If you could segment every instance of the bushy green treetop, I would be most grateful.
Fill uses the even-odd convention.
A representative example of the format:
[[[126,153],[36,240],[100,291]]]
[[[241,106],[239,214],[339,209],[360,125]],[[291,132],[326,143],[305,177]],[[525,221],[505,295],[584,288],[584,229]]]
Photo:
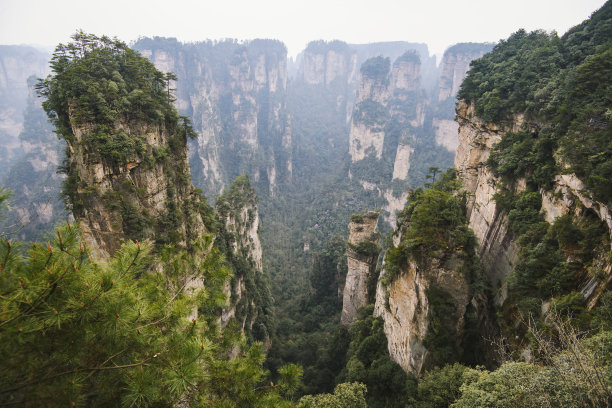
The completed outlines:
[[[133,134],[134,129],[124,128],[124,125],[160,126],[179,137],[195,136],[187,117],[179,117],[172,103],[174,99],[171,93],[170,81],[177,78],[172,74],[159,72],[152,63],[122,42],[105,36],[100,37],[80,31],[72,36],[73,42],[57,46],[51,60],[52,75],[40,81],[37,86],[40,95],[44,97],[43,107],[55,126],[57,134],[71,143],[75,141],[75,127],[81,127],[86,133],[83,142],[109,163],[120,163],[131,154],[142,154],[144,150],[143,135]]]

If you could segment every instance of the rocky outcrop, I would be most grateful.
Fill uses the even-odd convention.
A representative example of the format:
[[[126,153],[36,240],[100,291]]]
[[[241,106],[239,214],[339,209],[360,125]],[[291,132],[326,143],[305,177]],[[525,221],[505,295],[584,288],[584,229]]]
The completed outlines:
[[[196,209],[200,199],[191,183],[185,138],[158,126],[117,123],[116,127],[137,136],[144,143],[144,153],[128,156],[123,162],[111,164],[100,157],[95,148],[82,142],[89,135],[90,129],[87,125],[75,125],[72,130],[75,139],[67,141],[69,190],[74,217],[80,223],[85,241],[98,251],[98,257],[107,258],[115,252],[126,239],[150,239],[158,243],[172,242],[184,248],[193,239],[201,237],[206,231],[201,215]],[[165,160],[150,160],[155,151],[171,151],[170,156]],[[179,143],[173,142],[174,149],[169,149],[170,141],[177,138]]]
[[[557,217],[570,213],[576,218],[580,217],[584,211],[592,210],[607,227],[610,239],[610,248],[603,244],[598,245],[595,249],[594,259],[591,264],[591,269],[601,271],[599,277],[591,274],[584,274],[579,290],[585,298],[588,310],[594,308],[612,282],[612,260],[609,255],[612,251],[612,212],[608,206],[591,198],[589,191],[585,185],[574,173],[556,175],[554,189],[551,193],[541,189],[542,201],[542,208],[544,212],[546,221],[553,223]]]
[[[499,180],[495,178],[485,164],[494,145],[500,141],[504,131],[518,129],[522,124],[522,119],[518,118],[513,128],[503,129],[495,125],[484,123],[476,118],[473,106],[460,102],[457,108],[457,121],[459,125],[459,144],[455,158],[455,167],[459,177],[462,181],[464,190],[468,193],[467,212],[468,223],[474,232],[480,245],[478,254],[491,283],[494,289],[498,290],[498,302],[502,302],[505,298],[505,291],[504,284],[507,276],[511,273],[518,258],[518,248],[515,242],[515,238],[508,230],[506,215],[499,210],[493,197],[496,191]],[[523,188],[518,182],[518,190]]]
[[[113,79],[127,86],[141,85],[133,91],[147,95],[153,108],[139,110],[131,105],[115,116],[97,116],[91,112],[91,104],[80,104],[83,99],[80,88],[64,95],[53,94],[69,77],[74,66],[69,66],[64,76],[57,75],[44,83],[43,90],[57,116],[58,133],[67,142],[66,163],[67,177],[64,189],[69,198],[74,216],[80,227],[83,239],[97,258],[109,259],[126,240],[154,242],[155,257],[151,269],[161,273],[176,294],[206,288],[206,295],[215,307],[206,313],[216,314],[221,327],[225,327],[233,317],[248,337],[268,341],[270,301],[262,271],[262,254],[258,233],[259,219],[255,192],[246,175],[239,177],[219,200],[216,211],[208,205],[191,181],[187,152],[187,137],[194,135],[187,118],[179,116],[172,104],[171,86],[161,79],[162,74],[142,56],[116,49],[117,43],[110,45],[105,39],[93,40],[94,46],[109,47],[108,60],[120,67],[113,74]],[[87,45],[80,44],[84,51],[79,67],[93,65]],[[104,104],[112,107],[118,98],[117,93],[108,93]],[[153,84],[144,80],[144,74],[157,79]],[[90,77],[92,82],[106,80],[100,75]],[[228,298],[223,306],[222,290]],[[163,85],[169,86],[167,91],[159,91]],[[194,306],[193,313],[198,314],[198,308]],[[125,68],[138,66],[138,70]]]
[[[353,163],[362,160],[368,156],[373,155],[376,159],[381,160],[385,133],[385,126],[389,116],[388,103],[393,93],[389,85],[389,60],[382,57],[377,57],[367,61],[362,68],[362,74],[354,110],[353,111],[349,136],[349,153]]]
[[[176,84],[177,92],[176,105],[180,112],[192,117],[199,138],[190,145],[190,162],[195,185],[201,188],[208,194],[218,194],[234,179],[242,173],[249,174],[260,192],[273,194],[280,183],[289,183],[292,177],[291,140],[290,118],[286,106],[287,66],[286,49],[281,42],[270,40],[255,40],[243,43],[228,40],[217,43],[209,42],[182,44],[175,40],[155,38],[141,40],[134,45],[155,64],[159,70],[176,72],[180,79]]]
[[[234,264],[234,274],[231,281],[226,284],[225,292],[231,302],[223,311],[219,319],[223,328],[233,318],[237,318],[243,331],[251,333],[254,325],[262,310],[270,306],[266,293],[262,293],[263,282],[262,248],[258,233],[260,222],[258,210],[258,199],[255,191],[246,175],[241,175],[231,185],[218,199],[216,203],[216,209],[220,219],[225,223],[221,235],[231,250],[229,261]],[[267,328],[265,337],[259,340],[267,340]]]
[[[408,172],[410,168],[410,155],[414,152],[414,148],[400,143],[398,145],[394,164],[393,171],[392,179],[405,180],[408,178]]]
[[[386,271],[383,271],[377,285],[375,309],[375,315],[384,318],[384,330],[387,340],[390,357],[402,367],[405,371],[418,376],[429,368],[428,351],[424,344],[425,337],[430,329],[430,316],[431,303],[428,297],[430,287],[435,287],[449,295],[452,300],[457,318],[455,328],[458,343],[465,323],[464,316],[470,299],[469,294],[469,286],[464,273],[461,270],[462,261],[454,255],[442,263],[439,259],[433,258],[431,263],[424,268],[411,261],[389,284],[384,284]]]
[[[357,53],[349,48],[346,43],[339,41],[333,41],[328,43],[323,41],[316,41],[308,44],[302,55],[302,63],[298,75],[304,82],[310,85],[323,85],[328,88],[332,87],[334,81],[345,84],[351,84],[357,80]]]
[[[433,125],[435,133],[435,138],[436,144],[445,148],[450,152],[456,152],[459,145],[458,134],[459,127],[457,122],[453,120],[445,119],[433,119]]]
[[[350,130],[350,137],[349,154],[353,163],[367,158],[366,154],[372,154],[378,160],[382,159],[383,144],[385,135],[384,130],[379,127],[372,127],[365,124],[352,122]]]
[[[352,215],[349,227],[349,238],[347,250],[347,255],[348,271],[346,277],[343,295],[343,302],[341,318],[341,324],[345,325],[349,325],[356,320],[358,309],[367,305],[369,296],[368,289],[369,282],[372,278],[377,262],[380,249],[377,244],[378,238],[376,231],[379,217],[379,213],[370,211],[362,215]]]

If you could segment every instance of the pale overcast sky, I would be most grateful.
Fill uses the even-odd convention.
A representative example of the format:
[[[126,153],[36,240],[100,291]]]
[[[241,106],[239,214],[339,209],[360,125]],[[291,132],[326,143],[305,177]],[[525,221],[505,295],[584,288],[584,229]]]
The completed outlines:
[[[128,43],[142,36],[158,36],[175,37],[182,41],[197,41],[207,39],[234,38],[242,39],[273,38],[280,39],[287,45],[290,55],[295,56],[312,40],[323,39],[327,40],[338,39],[353,43],[362,43],[397,40],[428,43],[431,53],[440,55],[449,46],[459,42],[495,42],[508,36],[520,28],[554,30],[560,33],[588,18],[590,14],[604,4],[603,0],[401,0],[128,0],[0,0],[0,44],[34,44],[52,47],[61,42],[68,42],[71,34],[79,29],[99,35],[115,36]]]

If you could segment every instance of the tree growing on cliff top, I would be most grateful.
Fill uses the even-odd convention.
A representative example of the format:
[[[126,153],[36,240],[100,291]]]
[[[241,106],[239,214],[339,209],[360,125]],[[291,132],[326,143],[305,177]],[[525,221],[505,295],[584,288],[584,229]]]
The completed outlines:
[[[143,141],[140,135],[132,134],[118,125],[133,124],[162,127],[174,134],[187,137],[196,137],[187,118],[179,116],[172,103],[170,81],[177,78],[172,74],[159,72],[152,63],[122,42],[105,36],[99,37],[79,31],[72,36],[73,42],[57,46],[50,62],[52,74],[37,84],[38,93],[44,97],[43,107],[56,128],[57,135],[71,142],[75,140],[74,127],[82,126],[88,129],[82,142],[93,147],[92,151],[110,164],[120,163],[132,154],[143,154]]]

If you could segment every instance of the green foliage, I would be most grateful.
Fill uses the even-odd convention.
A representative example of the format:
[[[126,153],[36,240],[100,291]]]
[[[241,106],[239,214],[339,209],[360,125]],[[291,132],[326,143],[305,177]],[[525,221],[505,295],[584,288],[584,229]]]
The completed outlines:
[[[235,305],[236,299],[231,298],[231,304],[236,307],[236,319],[241,322],[244,318],[247,323],[244,330],[249,339],[265,342],[269,340],[269,336],[273,326],[272,315],[272,299],[267,281],[267,276],[264,271],[259,270],[255,260],[252,256],[257,249],[249,236],[249,231],[253,230],[258,231],[259,224],[255,225],[258,200],[255,190],[250,183],[248,176],[244,175],[238,177],[222,195],[218,197],[216,204],[218,221],[216,225],[217,236],[215,244],[225,255],[232,273],[231,287],[233,295],[241,291],[240,301]]]
[[[426,294],[429,305],[429,310],[427,315],[427,319],[429,323],[427,333],[423,340],[423,344],[428,351],[431,365],[438,366],[456,359],[463,354],[458,345],[458,334],[456,328],[456,323],[458,318],[456,306],[452,296],[444,290],[434,285],[430,285],[426,290]]]
[[[303,375],[303,370],[301,366],[294,364],[289,364],[282,367],[278,370],[279,374],[279,384],[281,388],[280,391],[289,398],[291,399],[298,389],[301,384],[301,380]]]
[[[526,178],[529,184],[549,188],[552,184],[554,177],[558,172],[558,167],[555,162],[553,155],[556,144],[555,137],[550,128],[548,127],[535,132],[522,131],[516,132],[507,132],[499,143],[494,146],[493,150],[486,163],[493,171],[494,175],[509,183],[522,177]]]
[[[508,362],[493,372],[469,369],[464,375],[465,381],[461,388],[461,396],[451,407],[455,408],[472,407],[533,407],[552,406],[593,407],[608,406],[612,401],[609,367],[611,354],[609,346],[604,345],[606,341],[610,342],[610,332],[604,332],[588,340],[574,343],[569,348],[553,356],[550,365],[544,366],[522,362]]]
[[[400,56],[394,61],[394,65],[395,65],[401,62],[409,62],[413,63],[418,64],[420,65],[421,61],[418,52],[415,50],[409,50]]]
[[[365,99],[357,104],[353,113],[353,121],[356,123],[360,123],[370,127],[380,127],[384,126],[389,117],[388,109],[380,103],[371,99]]]
[[[448,170],[437,182],[425,189],[419,188],[412,192],[403,211],[398,214],[397,230],[402,233],[402,241],[395,247],[390,249],[386,257],[386,273],[383,279],[385,284],[392,282],[403,267],[411,260],[423,265],[430,257],[441,257],[440,251],[445,254],[460,253],[469,254],[473,253],[475,246],[475,239],[472,233],[467,227],[462,205],[458,195],[459,183],[453,170]]]
[[[150,406],[183,404],[187,406],[267,406],[274,401],[282,402],[274,390],[259,388],[267,373],[260,367],[264,357],[261,345],[238,344],[230,331],[219,332],[214,314],[200,314],[194,318],[192,314],[196,306],[201,310],[215,309],[224,304],[223,287],[229,273],[214,250],[193,269],[193,258],[181,251],[174,251],[154,257],[151,243],[126,242],[109,262],[99,262],[91,258],[75,227],[68,225],[57,230],[46,244],[35,244],[24,254],[19,242],[0,241],[1,276],[0,325],[2,360],[0,364],[0,400],[6,403],[44,406]],[[185,279],[206,280],[206,290],[185,291]],[[235,347],[239,354],[230,361],[226,356]],[[164,264],[165,276],[156,271],[158,262]],[[197,271],[195,276],[185,276],[186,270]]]
[[[520,256],[512,274],[508,279],[508,287],[512,295],[511,299],[525,315],[537,311],[537,299],[547,299],[553,296],[567,295],[577,285],[578,281],[593,259],[593,252],[597,245],[607,245],[608,237],[605,226],[593,212],[585,211],[581,217],[574,219],[570,213],[557,218],[553,224],[544,221],[541,211],[542,198],[539,192],[525,192],[514,194],[504,188],[495,195],[496,202],[508,213],[508,227],[517,237],[520,252]]]
[[[419,380],[417,394],[410,402],[411,406],[415,408],[447,408],[461,396],[460,388],[467,379],[465,373],[473,373],[469,368],[458,363],[450,365],[446,365],[440,368],[437,367],[429,371]]]
[[[450,47],[446,49],[445,54],[457,55],[468,54],[477,54],[490,52],[493,49],[494,45],[493,43],[474,43],[468,42],[466,43],[459,43]]]
[[[314,396],[309,395],[301,398],[298,403],[297,408],[367,408],[368,406],[365,399],[366,391],[366,387],[364,384],[353,382],[355,383],[345,383],[337,385],[333,394],[321,394]]]
[[[323,250],[312,255],[311,269],[308,275],[308,290],[296,292],[294,301],[285,303],[285,307],[276,309],[276,328],[268,356],[267,365],[271,371],[276,371],[281,364],[296,363],[304,367],[303,388],[298,391],[296,395],[313,394],[333,391],[336,377],[346,363],[345,357],[350,339],[347,330],[343,327],[339,327],[339,317],[342,306],[342,300],[338,289],[343,287],[347,268],[346,259],[346,242],[341,236],[337,236],[327,243]]]
[[[350,220],[351,222],[360,224],[364,223],[363,216],[363,214],[352,214],[350,218]]]
[[[541,196],[539,192],[523,192],[518,195],[512,209],[508,213],[509,229],[518,235],[525,233],[533,224],[543,221],[543,217],[540,213],[541,205]]]
[[[99,37],[79,31],[72,36],[74,42],[57,46],[51,61],[52,76],[38,82],[37,88],[40,95],[46,98],[43,107],[56,128],[58,135],[71,143],[76,143],[76,136],[73,132],[75,125],[85,131],[81,140],[90,152],[111,165],[123,164],[130,156],[142,156],[144,152],[144,134],[132,134],[121,126],[129,124],[133,132],[140,125],[162,127],[181,138],[195,137],[188,118],[179,117],[173,105],[169,90],[169,80],[175,77],[171,74],[163,74],[155,69],[154,65],[122,42],[105,37]]]
[[[321,40],[309,42],[305,50],[307,52],[317,54],[326,53],[331,50],[337,52],[348,53],[351,51],[349,45],[343,41],[335,40],[329,42]]]
[[[378,258],[378,256],[382,248],[375,242],[366,241],[362,241],[356,245],[348,244],[348,247],[359,254],[369,257],[374,257]]]
[[[457,97],[469,101],[476,101],[476,114],[486,121],[497,122],[508,119],[512,112],[523,112],[532,106],[536,91],[542,89],[559,73],[563,59],[561,50],[562,44],[556,34],[551,35],[542,31],[536,31],[529,33],[523,30],[519,30],[507,39],[499,42],[490,53],[479,59],[472,62],[472,68],[463,83]]]
[[[6,200],[12,196],[11,192],[0,186],[0,211],[4,210],[6,205]]]
[[[574,172],[586,184],[595,199],[608,204],[612,203],[612,148],[609,143],[612,133],[612,126],[597,124],[603,122],[610,124],[612,117],[612,46],[609,26],[612,19],[612,3],[607,2],[586,21],[570,30],[562,37],[540,31],[529,33],[521,30],[496,45],[492,52],[474,61],[457,97],[475,103],[476,115],[488,122],[506,123],[519,113],[525,114],[524,131],[506,134],[488,162],[495,172],[506,177],[514,175],[525,176],[539,186],[550,187],[551,178],[558,172],[552,155],[557,153],[557,160],[572,167],[563,171]]]
[[[350,326],[350,334],[351,340],[347,355],[347,365],[339,377],[339,381],[361,382],[367,386],[368,392],[367,401],[369,407],[404,407],[414,382],[413,378],[409,377],[398,364],[390,359],[387,348],[387,340],[383,330],[383,319],[373,317],[373,304],[360,310],[359,319]]]

